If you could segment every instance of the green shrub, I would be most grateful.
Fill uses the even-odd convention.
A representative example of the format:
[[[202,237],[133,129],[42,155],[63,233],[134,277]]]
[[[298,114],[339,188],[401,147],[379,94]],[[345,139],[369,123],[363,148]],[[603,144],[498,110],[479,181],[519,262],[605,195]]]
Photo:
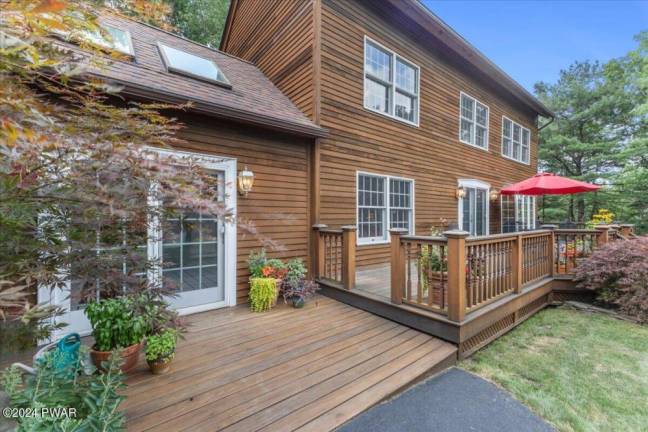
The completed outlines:
[[[304,279],[306,275],[307,271],[305,264],[301,258],[295,258],[287,262],[286,267],[287,272],[286,275],[286,281],[289,283],[294,284]]]
[[[138,312],[136,301],[133,297],[124,296],[117,298],[92,301],[85,307],[85,313],[91,323],[93,336],[95,340],[95,348],[100,351],[110,351],[117,348],[124,348],[140,342],[149,331],[151,326],[146,317]]]
[[[178,334],[175,329],[168,328],[159,333],[148,337],[146,343],[146,359],[149,361],[165,361],[174,358]]]
[[[261,312],[271,309],[277,297],[277,280],[273,278],[250,278],[250,286],[249,299],[251,310],[255,312]]]
[[[17,418],[21,431],[103,431],[107,432],[124,430],[125,420],[123,413],[117,409],[125,397],[118,393],[123,386],[124,377],[120,369],[120,358],[116,355],[111,356],[110,360],[104,364],[105,373],[87,375],[83,373],[87,365],[82,362],[88,349],[83,347],[78,362],[69,365],[65,372],[54,367],[54,356],[48,356],[37,366],[35,375],[25,375],[24,379],[20,370],[15,367],[6,369],[1,376],[2,387],[9,397],[11,408],[29,408],[34,409],[63,407],[75,410],[75,415],[69,418],[42,416]]]

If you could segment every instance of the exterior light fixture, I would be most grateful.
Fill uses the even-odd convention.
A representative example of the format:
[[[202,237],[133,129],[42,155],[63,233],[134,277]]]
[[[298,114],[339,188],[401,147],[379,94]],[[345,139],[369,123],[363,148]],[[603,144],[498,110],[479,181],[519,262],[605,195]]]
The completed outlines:
[[[459,200],[464,198],[466,194],[466,192],[464,188],[462,187],[460,187],[456,189],[456,198]]]
[[[249,170],[246,165],[243,170],[239,172],[238,177],[238,185],[239,193],[243,196],[247,196],[252,189],[254,182],[254,173]]]
[[[495,201],[499,198],[499,193],[498,191],[493,189],[493,190],[490,191],[489,196],[490,200],[494,202]]]

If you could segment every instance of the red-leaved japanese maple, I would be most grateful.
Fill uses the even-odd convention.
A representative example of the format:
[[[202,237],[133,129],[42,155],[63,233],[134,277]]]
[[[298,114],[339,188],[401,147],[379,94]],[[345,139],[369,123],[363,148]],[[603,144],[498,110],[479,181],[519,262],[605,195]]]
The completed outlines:
[[[594,290],[597,294],[597,299],[619,308],[621,312],[637,318],[640,322],[648,322],[648,237],[642,237],[626,241],[618,241],[607,244],[594,252],[591,257],[582,263],[576,270],[576,279],[580,287]]]

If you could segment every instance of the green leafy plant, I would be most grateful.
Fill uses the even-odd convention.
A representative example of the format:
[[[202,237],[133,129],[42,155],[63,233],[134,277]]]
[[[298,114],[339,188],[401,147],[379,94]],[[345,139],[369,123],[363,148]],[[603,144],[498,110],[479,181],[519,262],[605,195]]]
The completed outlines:
[[[150,330],[151,324],[144,315],[137,313],[137,302],[135,298],[127,296],[117,298],[92,301],[85,307],[85,313],[91,323],[93,336],[95,340],[95,346],[98,351],[110,351],[116,348],[124,348],[139,343]]]
[[[273,278],[250,278],[250,284],[249,301],[251,310],[255,312],[262,312],[271,309],[275,302],[277,297],[277,280]]]
[[[301,258],[294,258],[296,259],[289,260],[286,264],[286,268],[287,272],[285,278],[288,284],[295,283],[304,279],[307,273],[306,266]]]
[[[251,278],[263,278],[263,271],[264,267],[266,267],[268,260],[265,249],[262,249],[258,251],[252,251],[248,258],[248,267],[250,272]]]
[[[75,415],[68,418],[44,416],[17,418],[21,431],[52,431],[56,432],[89,430],[110,432],[123,430],[125,423],[124,414],[117,409],[125,397],[118,393],[124,386],[124,377],[120,370],[120,360],[118,355],[112,355],[104,365],[105,374],[84,374],[85,369],[89,366],[83,363],[87,348],[83,348],[77,362],[69,365],[64,374],[54,367],[54,356],[49,356],[37,365],[35,375],[23,375],[17,367],[7,368],[2,374],[0,381],[4,390],[9,395],[11,408],[66,408],[75,410]]]
[[[161,331],[159,334],[155,334],[148,337],[146,343],[146,359],[153,362],[158,361],[166,361],[174,358],[178,334],[177,330],[170,328],[168,328]]]

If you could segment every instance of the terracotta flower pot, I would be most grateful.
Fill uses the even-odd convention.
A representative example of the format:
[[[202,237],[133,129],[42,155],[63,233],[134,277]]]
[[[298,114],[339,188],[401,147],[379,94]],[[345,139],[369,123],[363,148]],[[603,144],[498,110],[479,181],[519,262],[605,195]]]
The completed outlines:
[[[154,361],[146,360],[152,373],[157,375],[159,374],[163,374],[167,373],[170,369],[170,365],[173,359],[172,357],[167,359]]]
[[[122,349],[122,355],[123,363],[120,369],[125,373],[129,371],[135,367],[139,359],[140,351],[142,346],[142,342],[141,342]],[[90,351],[91,358],[93,363],[98,369],[103,371],[101,364],[109,359],[112,351],[98,351],[93,348]]]

